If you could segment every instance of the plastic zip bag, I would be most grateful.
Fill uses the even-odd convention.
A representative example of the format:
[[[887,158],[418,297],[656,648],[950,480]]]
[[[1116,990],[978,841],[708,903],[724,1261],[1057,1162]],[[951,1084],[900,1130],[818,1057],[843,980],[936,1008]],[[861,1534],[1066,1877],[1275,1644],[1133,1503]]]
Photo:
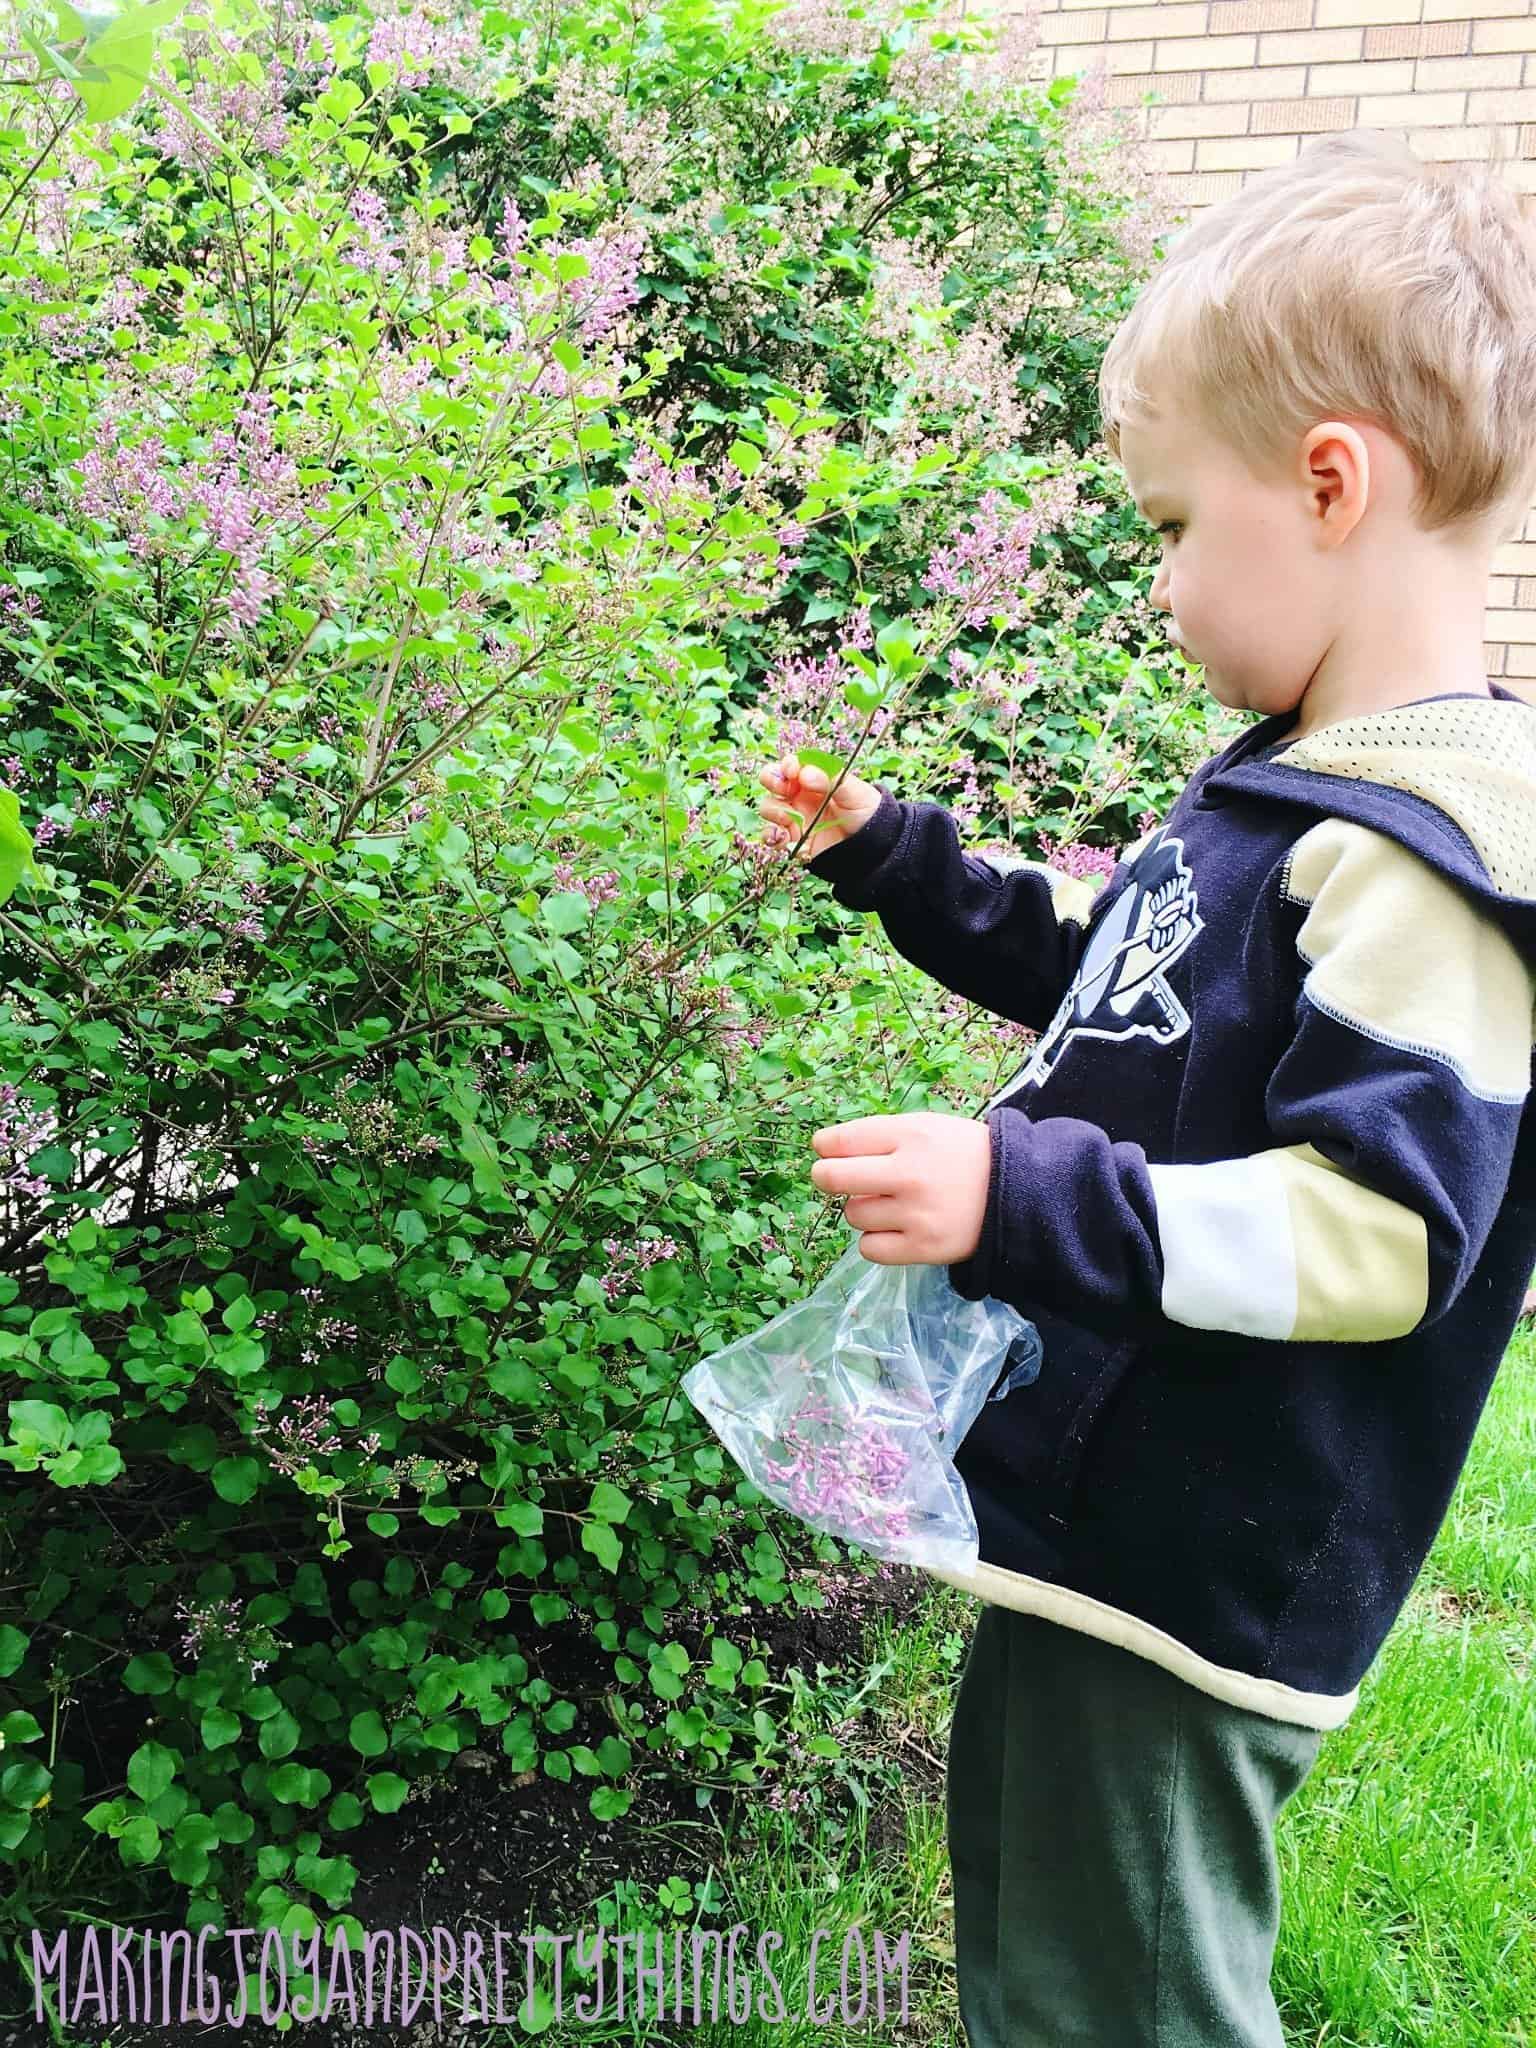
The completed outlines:
[[[680,1384],[752,1483],[774,1502],[818,1530],[887,1560],[964,1571],[978,1562],[979,1540],[973,1509],[952,1457],[990,1396],[997,1399],[1038,1376],[1043,1356],[1036,1326],[997,1298],[969,1301],[953,1290],[943,1265],[880,1265],[866,1260],[856,1244],[833,1266],[816,1290],[759,1329],[701,1360]]]

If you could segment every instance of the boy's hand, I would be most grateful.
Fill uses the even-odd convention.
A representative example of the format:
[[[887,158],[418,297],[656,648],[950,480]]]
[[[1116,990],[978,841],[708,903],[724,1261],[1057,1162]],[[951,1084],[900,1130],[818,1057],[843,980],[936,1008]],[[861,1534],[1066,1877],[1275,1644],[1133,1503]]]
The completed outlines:
[[[759,811],[768,822],[766,836],[771,844],[787,845],[801,837],[807,824],[820,812],[816,828],[797,854],[803,865],[856,832],[879,809],[880,795],[877,787],[850,774],[842,774],[829,801],[825,801],[832,781],[823,770],[809,765],[802,768],[795,754],[786,754],[776,763],[760,771],[760,780],[775,794],[759,802]]]
[[[972,1257],[979,1241],[991,1182],[991,1141],[986,1123],[941,1113],[921,1112],[865,1117],[815,1132],[812,1142],[820,1156],[810,1173],[813,1184],[825,1192],[848,1196],[845,1218],[861,1234],[859,1250],[866,1259],[881,1264],[948,1264]]]

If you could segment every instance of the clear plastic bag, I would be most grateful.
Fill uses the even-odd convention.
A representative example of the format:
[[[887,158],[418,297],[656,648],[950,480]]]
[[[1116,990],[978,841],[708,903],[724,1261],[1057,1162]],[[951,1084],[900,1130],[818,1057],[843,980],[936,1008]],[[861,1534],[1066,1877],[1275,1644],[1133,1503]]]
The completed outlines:
[[[970,1302],[952,1289],[944,1265],[875,1265],[854,1245],[811,1294],[759,1329],[708,1356],[683,1376],[682,1387],[750,1480],[771,1500],[818,1530],[889,1561],[964,1570],[978,1562],[978,1534],[974,1514],[952,1457],[986,1402],[1036,1378],[1042,1362],[1037,1328],[1005,1303],[990,1297]]]

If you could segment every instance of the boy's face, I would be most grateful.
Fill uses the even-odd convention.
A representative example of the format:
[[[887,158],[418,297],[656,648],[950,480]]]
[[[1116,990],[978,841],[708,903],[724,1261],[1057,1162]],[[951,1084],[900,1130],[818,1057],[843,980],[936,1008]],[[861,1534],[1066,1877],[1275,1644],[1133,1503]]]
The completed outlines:
[[[1269,715],[1295,710],[1328,650],[1335,626],[1329,611],[1334,585],[1327,573],[1329,551],[1319,546],[1318,504],[1299,459],[1294,476],[1256,477],[1237,452],[1205,431],[1194,416],[1164,401],[1157,416],[1121,422],[1121,465],[1143,516],[1161,531],[1162,556],[1149,601],[1170,616],[1170,637],[1204,670],[1206,686],[1227,707]]]

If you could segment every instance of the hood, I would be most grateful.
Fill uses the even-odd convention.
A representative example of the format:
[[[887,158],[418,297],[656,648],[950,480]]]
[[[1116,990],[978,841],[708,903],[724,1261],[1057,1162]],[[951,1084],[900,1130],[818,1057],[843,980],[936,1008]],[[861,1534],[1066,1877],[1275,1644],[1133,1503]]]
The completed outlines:
[[[1536,959],[1536,705],[1493,682],[1491,697],[1453,693],[1335,722],[1264,760],[1262,749],[1283,741],[1294,714],[1272,716],[1241,736],[1215,764],[1197,802],[1203,809],[1237,797],[1282,802],[1317,814],[1345,817],[1397,840],[1479,901],[1530,959]]]

